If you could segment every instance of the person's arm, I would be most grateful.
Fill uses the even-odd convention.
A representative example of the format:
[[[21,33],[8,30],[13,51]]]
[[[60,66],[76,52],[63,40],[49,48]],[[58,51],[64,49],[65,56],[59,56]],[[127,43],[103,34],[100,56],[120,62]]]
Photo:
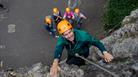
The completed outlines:
[[[108,53],[105,47],[102,42],[99,41],[101,40],[98,40],[90,35],[88,33],[89,42],[93,45],[95,46],[101,51],[103,55],[103,59],[107,62],[108,62],[112,61],[113,57],[110,53]]]
[[[90,44],[95,46],[96,47],[103,53],[105,50],[106,52],[106,49],[102,42],[99,41],[101,40],[95,39],[97,38],[90,36],[92,35],[88,35]]]
[[[58,75],[58,71],[59,63],[59,59],[54,59],[52,66],[50,70],[50,73],[51,77],[57,77]]]
[[[86,15],[85,17],[84,14],[80,13],[80,17],[84,19],[87,19]]]
[[[53,77],[57,77],[59,68],[59,61],[61,57],[63,51],[64,45],[61,40],[62,39],[58,39],[58,41],[55,51],[54,60],[52,66],[50,70],[50,75]]]
[[[65,12],[63,16],[63,19],[65,19],[67,15],[66,12]]]
[[[58,17],[61,19],[63,19],[63,18],[60,12],[59,13]]]

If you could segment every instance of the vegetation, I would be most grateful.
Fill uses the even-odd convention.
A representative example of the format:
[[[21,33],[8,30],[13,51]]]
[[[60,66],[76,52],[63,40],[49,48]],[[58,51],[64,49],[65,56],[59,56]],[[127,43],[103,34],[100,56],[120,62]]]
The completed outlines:
[[[109,0],[107,1],[106,10],[103,18],[104,24],[104,30],[107,32],[111,31],[109,30],[114,30],[119,28],[121,26],[121,22],[124,18],[125,16],[129,15],[131,11],[137,9],[138,7],[138,0]]]

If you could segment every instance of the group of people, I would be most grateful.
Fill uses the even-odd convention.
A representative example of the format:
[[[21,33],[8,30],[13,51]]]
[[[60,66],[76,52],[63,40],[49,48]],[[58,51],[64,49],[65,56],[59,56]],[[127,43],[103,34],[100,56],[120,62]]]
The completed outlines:
[[[85,65],[85,60],[84,60],[81,58],[76,56],[76,54],[77,54],[85,58],[87,58],[89,56],[89,52],[93,50],[90,50],[90,47],[93,46],[97,47],[101,52],[102,54],[101,58],[102,58],[106,61],[104,62],[108,62],[112,61],[113,57],[106,49],[103,43],[99,40],[94,37],[87,32],[86,31],[73,28],[73,26],[69,21],[64,19],[65,20],[61,20],[57,25],[57,30],[60,36],[59,37],[57,41],[56,48],[55,46],[54,60],[52,64],[52,66],[50,70],[50,73],[51,77],[58,77],[58,74],[60,70],[59,71],[60,65],[60,63],[59,65],[61,59],[62,53],[65,47],[67,51],[67,58],[66,62],[68,65],[72,65],[73,64],[79,66]]]
[[[74,64],[75,65],[80,66],[85,65],[85,60],[82,59],[76,56],[76,54],[77,54],[86,58],[89,56],[89,52],[93,50],[90,50],[90,47],[93,46],[97,47],[101,52],[102,54],[102,58],[106,61],[104,62],[108,62],[112,61],[113,57],[106,49],[104,45],[104,44],[87,32],[81,29],[82,19],[88,19],[81,13],[79,8],[75,8],[73,13],[69,7],[68,8],[67,6],[66,11],[63,16],[63,18],[58,8],[53,8],[53,15],[49,16],[46,16],[45,21],[45,27],[48,32],[55,37],[59,37],[57,39],[57,43],[55,49],[54,55],[54,59],[51,67],[50,72],[51,77],[57,77],[59,72],[60,64],[59,64],[61,59],[62,53],[65,47],[67,51],[67,58],[66,63],[70,65]],[[58,32],[59,36],[56,36],[56,32]]]
[[[46,16],[45,19],[45,26],[44,24],[45,29],[49,32],[49,34],[56,38],[60,37],[57,35],[57,25],[60,21],[65,19],[69,21],[73,26],[75,28],[80,29],[82,24],[82,20],[85,19],[87,19],[86,16],[85,16],[81,13],[79,8],[75,8],[74,11],[71,11],[71,10],[68,6],[65,10],[65,12],[63,16],[62,17],[61,13],[58,8],[53,8],[53,14],[49,16]]]

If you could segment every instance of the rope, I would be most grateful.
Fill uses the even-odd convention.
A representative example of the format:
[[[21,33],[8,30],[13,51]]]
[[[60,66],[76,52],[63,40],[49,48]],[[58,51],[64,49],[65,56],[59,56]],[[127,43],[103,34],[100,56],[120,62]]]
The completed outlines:
[[[79,55],[80,54],[75,54],[75,56],[80,58],[95,66],[101,69],[115,77],[120,77],[118,75],[106,69],[95,63]]]

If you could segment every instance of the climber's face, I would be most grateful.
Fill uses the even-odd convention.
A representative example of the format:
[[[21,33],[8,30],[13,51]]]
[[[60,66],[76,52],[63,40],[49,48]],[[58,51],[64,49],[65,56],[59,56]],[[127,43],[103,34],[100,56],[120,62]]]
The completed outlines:
[[[63,37],[72,42],[74,41],[74,34],[72,29],[70,29],[68,30],[63,33]]]

